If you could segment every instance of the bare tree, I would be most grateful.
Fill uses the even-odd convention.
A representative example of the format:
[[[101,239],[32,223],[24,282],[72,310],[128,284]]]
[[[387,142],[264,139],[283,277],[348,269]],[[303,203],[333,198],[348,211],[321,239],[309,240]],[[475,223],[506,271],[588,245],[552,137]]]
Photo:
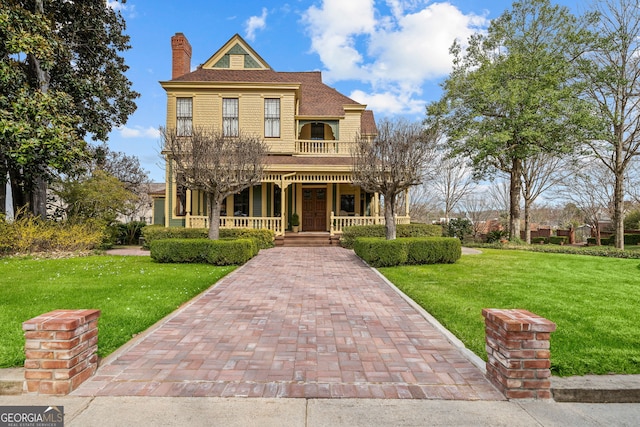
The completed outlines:
[[[615,183],[607,168],[599,162],[592,159],[583,159],[582,165],[576,165],[563,186],[563,195],[574,203],[583,214],[587,223],[591,226],[594,231],[597,246],[601,244],[600,233],[600,223],[606,214],[610,214],[609,207],[612,206]]]
[[[489,201],[489,205],[500,213],[500,215],[504,215],[508,214],[510,207],[510,182],[505,179],[501,179],[503,180],[494,181],[492,185],[488,187]]]
[[[475,186],[472,176],[471,168],[468,167],[464,159],[460,157],[448,157],[444,156],[440,161],[432,183],[440,201],[444,208],[444,215],[446,223],[450,218],[451,214],[454,209],[462,199],[473,191]]]
[[[403,119],[391,120],[384,119],[378,125],[378,135],[373,139],[358,137],[352,155],[354,184],[361,186],[366,191],[380,193],[384,198],[384,212],[386,228],[386,239],[391,240],[396,239],[395,208],[397,195],[407,189],[421,183],[434,156],[436,137],[431,133],[426,132],[420,124],[409,122]]]
[[[491,205],[487,194],[481,193],[472,193],[460,200],[460,205],[467,218],[471,220],[473,229],[474,239],[478,239],[482,226],[488,222],[493,217],[495,213]]]
[[[531,232],[530,228],[532,207],[536,199],[543,193],[564,180],[566,174],[565,169],[565,163],[561,158],[542,152],[523,161],[522,166],[522,191],[524,202],[525,238],[526,242],[531,244]]]
[[[603,0],[593,4],[594,8],[599,14],[600,18],[593,31],[599,36],[595,45],[585,57],[583,70],[586,83],[586,98],[593,103],[605,123],[606,129],[601,137],[588,144],[594,154],[610,172],[614,177],[613,216],[617,248],[624,249],[624,218],[625,174],[633,157],[640,155],[640,74],[638,70],[640,66],[640,12],[636,0]]]
[[[209,238],[216,241],[219,237],[219,223],[221,206],[226,198],[260,182],[263,176],[263,160],[269,149],[260,137],[240,133],[237,137],[226,137],[221,130],[202,127],[193,129],[190,136],[178,136],[175,129],[162,129],[163,140],[165,151],[172,161],[175,176],[179,176],[186,189],[204,191],[208,196]]]
[[[435,217],[440,218],[441,209],[437,206],[437,198],[431,186],[424,182],[423,184],[415,187],[411,193],[410,213],[412,221],[426,223],[435,218]]]

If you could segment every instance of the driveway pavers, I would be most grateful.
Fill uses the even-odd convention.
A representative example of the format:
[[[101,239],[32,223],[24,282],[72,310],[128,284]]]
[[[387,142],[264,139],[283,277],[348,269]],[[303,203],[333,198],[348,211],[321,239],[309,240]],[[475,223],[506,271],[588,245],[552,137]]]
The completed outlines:
[[[336,247],[279,247],[261,251],[259,255],[178,310],[103,362],[96,375],[72,393],[76,396],[172,396],[342,398],[392,398],[466,400],[505,400],[502,396],[467,358],[374,271],[360,260],[352,251]]]

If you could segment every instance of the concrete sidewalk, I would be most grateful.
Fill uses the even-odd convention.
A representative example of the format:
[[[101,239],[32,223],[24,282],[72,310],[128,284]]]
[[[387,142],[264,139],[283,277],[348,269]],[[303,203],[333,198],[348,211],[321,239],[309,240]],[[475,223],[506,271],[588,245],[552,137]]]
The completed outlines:
[[[415,426],[572,426],[581,427],[604,426],[637,426],[640,419],[640,404],[596,404],[544,402],[468,401],[378,399],[295,399],[225,398],[206,397],[194,398],[164,397],[59,397],[25,395],[21,396],[0,396],[0,406],[20,405],[39,406],[64,406],[66,427],[118,427],[171,426],[278,427],[351,427],[392,426],[396,427]]]

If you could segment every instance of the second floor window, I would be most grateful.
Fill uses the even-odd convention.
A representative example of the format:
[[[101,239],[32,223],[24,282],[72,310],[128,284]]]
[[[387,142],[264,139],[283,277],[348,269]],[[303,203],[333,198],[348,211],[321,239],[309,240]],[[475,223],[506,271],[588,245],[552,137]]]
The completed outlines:
[[[264,103],[265,111],[265,137],[272,137],[276,138],[280,137],[280,99],[265,99],[265,105]]]
[[[223,109],[222,113],[223,119],[223,132],[224,136],[238,137],[239,133],[239,117],[238,98],[223,98]]]
[[[314,140],[324,140],[325,138],[325,127],[324,123],[312,123],[311,126],[311,139]]]
[[[192,104],[192,98],[177,98],[176,103],[176,130],[177,136],[191,136],[192,134],[193,113]]]

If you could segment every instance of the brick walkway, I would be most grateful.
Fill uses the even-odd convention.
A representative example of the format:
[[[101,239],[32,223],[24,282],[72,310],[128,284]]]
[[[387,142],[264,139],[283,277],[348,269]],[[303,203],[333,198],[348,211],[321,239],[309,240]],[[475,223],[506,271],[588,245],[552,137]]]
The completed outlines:
[[[137,342],[102,366],[94,377],[82,385],[72,394],[86,396],[218,396],[336,398],[395,398],[481,400],[504,400],[502,396],[467,359],[351,251],[336,247],[316,248],[279,247],[263,251],[246,265],[222,280],[188,305],[170,316],[162,325],[139,338]]]

